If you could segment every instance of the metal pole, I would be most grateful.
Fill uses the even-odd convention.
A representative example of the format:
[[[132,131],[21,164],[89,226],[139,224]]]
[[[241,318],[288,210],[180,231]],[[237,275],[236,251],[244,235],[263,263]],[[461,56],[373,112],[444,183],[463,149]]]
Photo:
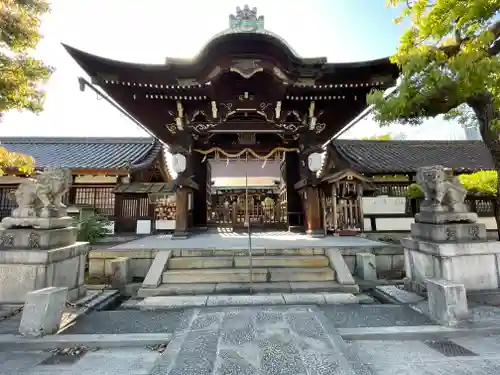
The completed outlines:
[[[251,229],[248,202],[248,151],[246,154],[245,177],[245,203],[246,219],[246,223],[248,227],[248,243],[249,265],[249,272],[250,290],[250,294],[254,293],[253,292],[253,271],[252,252]]]

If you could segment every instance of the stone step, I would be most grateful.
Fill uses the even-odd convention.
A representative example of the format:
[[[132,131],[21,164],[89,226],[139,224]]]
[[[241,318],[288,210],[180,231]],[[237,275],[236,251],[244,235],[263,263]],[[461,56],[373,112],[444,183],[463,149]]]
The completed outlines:
[[[250,282],[250,273],[248,268],[219,268],[217,269],[201,269],[169,270],[163,273],[162,281],[164,284],[195,283],[221,283]],[[256,283],[263,282],[279,282],[312,281],[335,281],[335,272],[328,267],[323,267],[319,268],[252,268],[252,281]]]
[[[206,269],[184,270],[169,270],[163,273],[162,282],[165,283],[208,283],[231,282],[250,282],[250,275],[248,269],[225,268],[219,268],[217,269]],[[268,277],[269,272],[267,268],[253,268],[252,273],[252,282],[266,282]]]
[[[328,267],[323,267],[321,268],[270,268],[269,271],[270,275],[269,282],[280,282],[284,281],[291,282],[319,281],[335,281],[335,271]]]
[[[231,249],[196,249],[174,250],[172,254],[172,258],[181,257],[198,257],[221,256],[248,256],[249,252],[248,249],[236,248]],[[271,249],[256,248],[252,249],[252,256],[275,255],[300,255],[304,256],[321,255],[325,255],[325,250],[321,248],[308,248],[286,249]]]
[[[252,285],[252,291],[254,294],[265,293],[295,293],[299,292],[308,293],[324,292],[337,293],[348,293],[359,294],[359,287],[356,285],[343,285],[333,281],[328,281],[310,282],[272,282],[254,283],[250,285],[250,283],[199,283],[161,284],[156,288],[140,288],[137,295],[140,298],[156,296],[187,295],[235,294],[250,293],[250,288]]]
[[[246,268],[250,267],[250,261],[249,257],[238,256],[232,257],[213,256],[211,257],[179,257],[169,259],[167,269],[193,269],[216,268],[229,268],[233,267],[240,268]],[[284,256],[279,255],[275,256],[256,256],[252,257],[252,266],[256,268],[267,267],[326,267],[330,264],[328,258],[322,255],[312,256]]]
[[[234,257],[218,256],[209,256],[207,257],[183,257],[171,258],[168,262],[167,269],[201,269],[206,268],[210,269],[223,268],[232,268],[234,265]]]
[[[320,267],[329,267],[329,261],[327,257],[323,255],[318,255],[314,256],[252,256],[252,267],[274,267],[278,268],[287,267],[299,268]],[[250,267],[250,257],[235,257],[234,260],[235,267]]]

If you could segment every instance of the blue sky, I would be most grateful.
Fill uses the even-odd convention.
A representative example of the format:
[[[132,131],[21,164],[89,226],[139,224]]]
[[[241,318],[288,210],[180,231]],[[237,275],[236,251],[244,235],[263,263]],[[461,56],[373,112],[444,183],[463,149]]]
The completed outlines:
[[[208,1],[196,0],[52,0],[52,13],[45,17],[42,29],[44,38],[35,52],[37,56],[56,68],[56,72],[46,86],[47,98],[44,112],[38,116],[21,112],[11,112],[6,115],[0,132],[0,136],[146,136],[146,133],[93,93],[79,91],[77,80],[83,73],[59,44],[63,42],[95,54],[119,60],[147,63],[163,63],[165,56],[180,57],[193,57],[210,37],[228,26],[228,16],[245,3],[227,0]],[[307,2],[295,0],[256,0],[248,5],[257,7],[260,15],[264,15],[266,28],[280,35],[303,57],[327,56],[330,62],[342,62],[374,59],[388,56],[394,52],[403,29],[401,25],[394,25],[392,21],[398,12],[385,6],[385,0],[311,0]],[[368,117],[350,130],[346,136],[355,138],[369,135],[382,134],[392,131],[406,133],[409,139],[443,139],[458,138],[464,132],[457,124],[444,122],[439,119],[433,119],[416,128],[393,126],[389,129],[381,129]]]

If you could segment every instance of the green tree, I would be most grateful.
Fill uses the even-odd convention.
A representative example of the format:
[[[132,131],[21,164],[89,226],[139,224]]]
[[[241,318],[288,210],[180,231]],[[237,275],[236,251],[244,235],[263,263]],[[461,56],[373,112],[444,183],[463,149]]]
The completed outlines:
[[[50,77],[52,69],[41,61],[34,58],[30,54],[37,46],[41,37],[39,31],[42,16],[50,10],[47,0],[0,0],[0,116],[11,109],[26,109],[37,114],[43,109],[44,92],[41,85]]]
[[[500,21],[498,15],[500,8],[500,0],[388,0],[388,6],[403,7],[402,13],[396,22],[409,19],[411,26],[403,33],[397,50],[391,60],[399,66],[401,75],[396,94],[383,97],[383,92],[375,91],[368,96],[368,103],[374,105],[374,117],[382,126],[395,122],[411,124],[419,124],[426,118],[445,113],[447,118],[457,118],[461,121],[471,121],[464,104],[471,109],[477,119],[482,137],[492,155],[496,170],[500,171],[500,58]],[[500,198],[497,194],[497,203],[500,208]]]
[[[41,37],[39,32],[41,17],[50,10],[47,0],[0,0],[0,119],[5,112],[15,109],[21,110],[25,109],[35,113],[40,112],[43,107],[44,93],[42,85],[50,76],[53,69],[29,55],[39,42]],[[34,160],[29,156],[10,152],[0,145],[0,176],[8,168],[14,167],[25,173],[30,173],[34,166]]]
[[[377,136],[373,136],[361,138],[361,140],[392,140],[392,135],[389,133],[387,134]]]

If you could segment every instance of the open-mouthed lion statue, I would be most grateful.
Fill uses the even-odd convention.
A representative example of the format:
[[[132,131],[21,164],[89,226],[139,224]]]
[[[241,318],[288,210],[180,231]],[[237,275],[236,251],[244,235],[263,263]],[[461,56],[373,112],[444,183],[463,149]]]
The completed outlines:
[[[33,179],[27,179],[20,183],[16,191],[8,196],[17,203],[18,207],[12,211],[11,217],[18,218],[33,218],[40,217],[44,218],[55,217],[59,217],[64,215],[66,206],[62,203],[62,198],[69,189],[71,182],[71,174],[68,169],[60,168],[46,168]]]
[[[437,165],[436,166],[420,167],[417,173],[417,181],[423,191],[425,196],[425,200],[421,206],[432,210],[446,212],[467,212],[464,202],[467,192],[463,185],[456,176],[448,176],[447,172],[443,166]]]

